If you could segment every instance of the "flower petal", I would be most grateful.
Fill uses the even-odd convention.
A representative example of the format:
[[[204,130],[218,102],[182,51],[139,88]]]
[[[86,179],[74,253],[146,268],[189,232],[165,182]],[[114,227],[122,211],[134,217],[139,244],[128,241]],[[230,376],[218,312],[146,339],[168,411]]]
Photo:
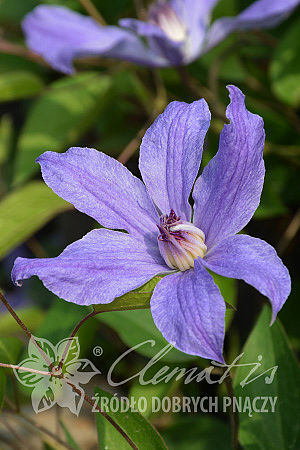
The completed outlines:
[[[52,152],[45,152],[37,160],[41,166],[43,178],[47,185],[58,195],[74,205],[80,211],[92,217],[105,227],[109,228],[124,229],[143,240],[151,236],[156,242],[157,234],[156,224],[158,219],[157,213],[141,180],[135,177],[120,163],[114,159],[94,149],[73,147],[63,154]]]
[[[227,236],[237,233],[248,223],[258,206],[263,185],[264,173],[263,151],[265,134],[261,117],[246,110],[244,96],[240,90],[233,86],[228,86],[231,102],[227,109],[227,116],[230,121],[230,125],[225,125],[220,137],[219,149],[216,155],[205,168],[202,174],[196,182],[193,194],[195,206],[194,224],[204,232],[206,237],[205,243],[209,249]]]
[[[75,242],[69,246],[56,258],[33,259],[17,258],[12,271],[12,279],[14,283],[20,285],[20,280],[27,279],[34,275],[38,276],[47,288],[63,299],[82,305],[111,302],[115,298],[143,285],[157,274],[171,272],[164,263],[157,248],[145,245],[127,234],[105,229],[98,229],[89,233],[80,240]]]
[[[264,295],[268,297],[272,305],[273,312],[272,323],[275,319],[277,314],[290,294],[291,286],[291,282],[288,270],[277,255],[275,249],[264,241],[247,235],[237,235],[235,236],[230,236],[215,247],[205,256],[203,263],[206,267],[216,273],[226,277],[241,279],[254,287]]]
[[[177,215],[181,215],[183,219],[189,220],[191,216],[191,210],[188,200],[195,178],[198,172],[201,160],[204,139],[210,123],[210,113],[206,102],[203,99],[189,104],[182,102],[172,102],[147,131],[142,142],[140,152],[140,170],[144,181],[151,197],[163,213],[169,213],[172,208]]]
[[[193,270],[177,273],[164,277],[157,285],[154,290],[151,301],[151,309],[154,321],[157,327],[161,332],[167,341],[183,352],[200,356],[204,358],[213,359],[223,363],[222,353],[224,336],[225,303],[218,288],[215,284],[211,276],[197,259]]]
[[[237,17],[225,17],[215,21],[209,31],[203,52],[209,50],[223,40],[230,32],[237,30],[244,30],[264,28],[269,28],[278,24],[289,16],[299,3],[299,0],[258,0],[252,4],[238,15]]]
[[[119,21],[119,25],[125,28],[127,28],[137,33],[138,35],[146,38],[151,49],[158,59],[159,63],[155,64],[161,67],[166,67],[170,65],[177,66],[183,64],[184,54],[183,43],[179,43],[169,39],[165,32],[161,28],[154,24],[130,18],[124,18]]]
[[[198,57],[201,52],[210,18],[211,11],[219,0],[207,0],[203,1],[195,0],[171,0],[170,3],[180,19],[185,23],[187,32],[187,41],[185,51],[186,55],[185,58],[185,62],[188,63]]]
[[[22,24],[26,39],[27,44],[29,48],[40,55],[52,66],[58,70],[70,74],[74,72],[73,61],[76,57],[91,56],[101,56],[126,60],[148,65],[155,65],[157,56],[151,52],[135,34],[129,31],[113,26],[101,26],[92,18],[77,13],[61,6],[54,6],[40,5],[34,9],[31,13],[27,14]]]

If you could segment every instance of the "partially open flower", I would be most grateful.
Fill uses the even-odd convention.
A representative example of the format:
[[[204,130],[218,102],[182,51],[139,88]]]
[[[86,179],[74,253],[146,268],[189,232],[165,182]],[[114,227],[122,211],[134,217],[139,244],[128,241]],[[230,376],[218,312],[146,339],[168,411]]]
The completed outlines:
[[[186,65],[192,62],[215,46],[235,30],[246,30],[273,27],[289,16],[300,0],[257,0],[235,17],[223,17],[211,23],[212,12],[219,0],[159,0],[150,7],[147,20],[143,21],[132,18],[124,18],[119,21],[119,26],[103,26],[90,17],[82,15],[61,6],[49,5],[40,5],[27,15],[22,23],[27,45],[31,50],[40,55],[54,68],[65,73],[74,73],[73,61],[78,58],[93,56],[100,56],[106,58],[114,58],[152,67],[162,67]]]

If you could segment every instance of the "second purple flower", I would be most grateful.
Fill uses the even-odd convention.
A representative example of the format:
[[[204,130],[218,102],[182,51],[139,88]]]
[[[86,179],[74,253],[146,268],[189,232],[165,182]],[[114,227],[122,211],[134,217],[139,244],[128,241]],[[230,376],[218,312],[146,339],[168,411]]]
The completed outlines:
[[[106,58],[114,58],[152,67],[162,67],[186,65],[190,63],[222,41],[233,31],[266,28],[274,26],[286,19],[298,4],[300,0],[257,0],[247,8],[235,17],[224,17],[211,23],[211,13],[219,0],[159,0],[150,7],[146,21],[129,18],[120,20],[118,26],[102,26],[92,18],[82,15],[63,7],[40,5],[27,15],[23,22],[23,27],[28,47],[35,52],[39,54],[52,66],[59,71],[70,74],[74,72],[73,63],[74,59],[86,56],[100,56]]]

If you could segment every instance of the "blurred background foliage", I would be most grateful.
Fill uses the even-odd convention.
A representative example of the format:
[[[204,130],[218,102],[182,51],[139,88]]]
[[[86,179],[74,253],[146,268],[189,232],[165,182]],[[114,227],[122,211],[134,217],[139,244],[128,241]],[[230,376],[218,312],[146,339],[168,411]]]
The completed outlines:
[[[193,101],[201,96],[205,96],[213,110],[212,124],[207,136],[202,168],[217,151],[219,135],[224,122],[213,112],[228,104],[226,84],[237,84],[245,92],[248,109],[264,118],[266,133],[265,157],[266,177],[261,203],[246,232],[267,241],[276,248],[291,273],[293,289],[291,296],[279,316],[281,323],[269,329],[267,309],[260,315],[264,300],[258,292],[242,283],[220,277],[216,280],[227,302],[235,305],[236,311],[227,310],[226,353],[230,362],[246,344],[247,359],[256,358],[258,353],[266,355],[265,369],[277,364],[283,372],[275,387],[262,385],[259,394],[284,396],[286,403],[271,417],[257,415],[251,419],[241,413],[240,443],[247,449],[297,449],[295,422],[299,412],[292,407],[299,397],[293,352],[300,351],[299,322],[299,259],[296,252],[299,241],[300,212],[299,208],[300,122],[300,11],[296,10],[287,20],[273,30],[236,33],[187,68],[185,74],[175,69],[151,70],[120,61],[89,59],[78,61],[76,74],[70,78],[53,70],[39,58],[26,51],[20,23],[24,15],[40,3],[63,5],[82,13],[86,13],[78,0],[0,0],[0,172],[0,287],[33,334],[49,339],[53,344],[68,336],[76,324],[90,310],[60,300],[45,289],[37,279],[27,280],[22,289],[12,287],[10,272],[16,256],[56,256],[69,244],[97,226],[92,219],[74,210],[72,206],[53,194],[42,181],[35,159],[45,150],[64,151],[71,146],[94,147],[120,160],[138,176],[138,147],[145,129],[171,100]],[[156,347],[143,346],[118,365],[119,380],[138,372],[166,343],[154,325],[149,310],[102,313],[84,325],[79,332],[82,355],[92,360],[102,373],[96,383],[105,389],[104,375],[119,354],[146,339],[156,339]],[[222,448],[230,448],[230,431],[225,414],[151,414],[150,410],[143,414],[151,419],[172,450]],[[134,379],[122,389],[122,394],[147,397],[170,395],[225,395],[224,386],[193,383],[186,385],[181,381],[142,386]],[[55,429],[57,416],[60,421],[60,435],[73,448],[96,448],[97,436],[90,426],[94,418],[85,411],[83,418],[56,415],[55,411],[41,414],[47,417],[47,427]],[[23,358],[25,338],[19,328],[3,307],[0,314],[0,362],[15,363]],[[118,18],[135,16],[139,1],[119,0],[112,2],[94,0],[94,4],[109,24],[117,24]],[[31,393],[15,385],[12,372],[0,370],[0,405],[3,401],[5,382],[8,401],[28,406]],[[174,349],[155,364],[156,369],[166,363],[171,367],[208,367],[207,362],[184,354]],[[214,11],[214,18],[236,14],[252,2],[245,0],[221,0]],[[99,443],[117,449],[119,439],[102,432],[108,425],[98,419]],[[5,427],[0,429],[0,437],[14,448],[16,438]],[[21,429],[31,448],[41,448],[32,435]],[[57,448],[45,432],[42,436],[44,448]],[[95,344],[103,346],[104,356],[97,359],[92,351]],[[255,391],[246,393],[237,386],[237,395],[255,395]],[[144,448],[161,448],[155,444]],[[104,435],[113,440],[102,441]],[[22,427],[17,420],[13,427]]]

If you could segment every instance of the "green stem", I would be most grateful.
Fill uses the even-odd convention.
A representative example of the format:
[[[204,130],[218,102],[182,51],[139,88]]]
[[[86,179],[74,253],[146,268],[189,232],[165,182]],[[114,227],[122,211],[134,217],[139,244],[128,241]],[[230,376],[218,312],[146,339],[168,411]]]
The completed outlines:
[[[228,395],[231,399],[230,414],[230,421],[232,436],[232,446],[233,450],[238,450],[239,448],[238,433],[239,435],[239,416],[237,411],[233,409],[234,393],[233,384],[232,379],[230,373],[229,373],[224,380],[226,388]]]

